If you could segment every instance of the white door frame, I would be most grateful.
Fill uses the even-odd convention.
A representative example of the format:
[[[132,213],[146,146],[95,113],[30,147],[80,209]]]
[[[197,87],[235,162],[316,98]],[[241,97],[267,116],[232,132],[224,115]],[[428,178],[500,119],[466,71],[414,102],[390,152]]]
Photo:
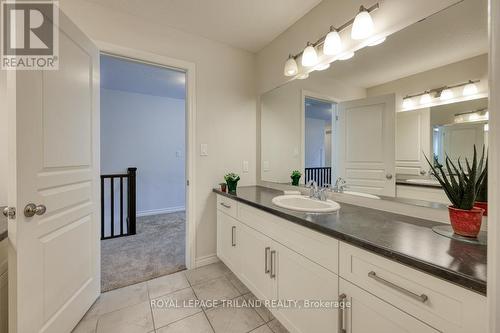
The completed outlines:
[[[498,225],[500,214],[500,191],[499,187],[500,175],[500,67],[500,0],[489,0],[489,91],[489,107],[490,113],[489,126],[489,164],[488,169],[490,174],[488,178],[489,200],[490,204],[488,210],[488,246],[487,287],[487,291],[489,327],[489,332],[500,332],[500,256],[498,253],[500,246],[500,228]]]
[[[194,63],[176,59],[156,54],[128,48],[104,42],[95,41],[101,53],[143,62],[149,64],[183,70],[186,74],[186,128],[187,132],[186,137],[186,178],[189,184],[186,188],[186,266],[188,269],[196,267],[196,240],[195,197],[195,170],[196,163],[195,134],[196,116],[195,73],[196,67]]]
[[[300,146],[300,163],[302,172],[305,172],[305,102],[306,98],[310,98],[314,99],[321,100],[332,103],[332,140],[333,141],[336,142],[336,124],[337,106],[340,102],[339,100],[327,95],[322,94],[305,89],[301,89],[300,126],[301,131],[300,135],[301,139]],[[331,160],[332,166],[337,163],[334,154],[334,146],[333,142],[332,143],[331,147],[332,149],[331,156],[332,162]],[[335,177],[332,167],[332,182]]]

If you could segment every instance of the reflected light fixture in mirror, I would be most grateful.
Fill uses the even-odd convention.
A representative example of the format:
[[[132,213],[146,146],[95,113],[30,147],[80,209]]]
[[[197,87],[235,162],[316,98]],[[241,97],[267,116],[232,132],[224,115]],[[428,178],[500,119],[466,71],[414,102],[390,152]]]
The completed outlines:
[[[489,131],[489,124],[485,124],[484,127],[484,131],[487,132]]]
[[[323,53],[326,55],[335,55],[341,52],[342,48],[342,43],[341,38],[337,30],[332,26],[331,25],[330,30],[330,31],[325,38],[324,44],[323,47]]]
[[[414,106],[414,102],[413,102],[412,98],[406,97],[403,100],[403,108],[406,109],[412,108]]]
[[[342,54],[337,58],[340,60],[346,60],[350,59],[354,56],[354,52],[347,52]]]
[[[427,92],[423,94],[420,98],[420,104],[427,104],[431,102],[432,100],[432,98],[429,92]]]
[[[288,59],[285,64],[284,73],[285,76],[295,76],[298,72],[298,67],[293,55],[290,54],[289,58]]]
[[[311,67],[315,66],[318,62],[318,56],[316,51],[312,43],[308,42],[306,47],[303,52],[302,57],[302,63],[301,61],[302,66],[307,67]]]
[[[478,89],[475,83],[471,80],[470,79],[469,83],[464,86],[463,90],[463,94],[464,96],[468,96],[473,95],[478,93]]]
[[[309,76],[309,74],[307,73],[300,73],[302,74],[298,74],[296,77],[296,78],[301,80],[303,79],[307,79]]]
[[[374,31],[374,24],[371,16],[367,9],[362,5],[359,12],[356,16],[353,23],[351,34],[352,39],[357,40],[364,39],[371,36]]]
[[[439,97],[441,101],[442,100],[446,100],[450,99],[454,97],[454,94],[452,90],[448,88],[446,88],[442,90]]]

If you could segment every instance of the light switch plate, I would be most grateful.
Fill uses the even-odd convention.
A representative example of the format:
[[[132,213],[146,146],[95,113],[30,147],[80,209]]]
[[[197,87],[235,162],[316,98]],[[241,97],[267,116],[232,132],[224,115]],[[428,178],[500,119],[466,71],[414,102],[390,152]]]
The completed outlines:
[[[243,171],[244,173],[248,173],[249,171],[249,162],[245,160],[243,162]]]
[[[200,156],[208,156],[208,144],[200,144]]]

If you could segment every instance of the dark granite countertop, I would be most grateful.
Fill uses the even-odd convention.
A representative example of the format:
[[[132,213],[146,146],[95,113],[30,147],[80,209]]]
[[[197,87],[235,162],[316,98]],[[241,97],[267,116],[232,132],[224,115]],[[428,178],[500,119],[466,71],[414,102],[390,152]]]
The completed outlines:
[[[212,191],[293,222],[398,262],[484,295],[486,294],[486,269],[487,247],[453,240],[434,233],[430,228],[441,223],[343,203],[339,212],[332,214],[312,214],[296,212],[275,206],[271,201],[276,195],[283,195],[282,191],[260,186],[238,187],[237,194],[229,194],[216,189]]]
[[[4,217],[3,214],[0,214],[0,241],[4,240],[8,236],[7,227],[7,218]],[[0,210],[3,211],[3,208],[1,207],[0,206]]]
[[[427,176],[406,175],[404,174],[397,174],[396,177],[396,184],[399,185],[415,186],[420,187],[441,188],[443,187],[439,184],[425,184],[410,182],[407,181],[410,179],[431,179]]]

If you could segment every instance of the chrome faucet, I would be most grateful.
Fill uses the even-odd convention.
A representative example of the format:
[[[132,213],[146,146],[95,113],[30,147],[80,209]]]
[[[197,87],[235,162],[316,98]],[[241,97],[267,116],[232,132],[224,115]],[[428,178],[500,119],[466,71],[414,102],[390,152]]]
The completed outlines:
[[[322,201],[326,201],[327,197],[326,188],[319,188],[315,180],[310,180],[306,186],[310,189],[310,193],[309,197],[312,198]]]
[[[344,192],[345,188],[347,187],[347,183],[342,177],[338,177],[333,188],[333,191],[337,193],[340,193]]]

